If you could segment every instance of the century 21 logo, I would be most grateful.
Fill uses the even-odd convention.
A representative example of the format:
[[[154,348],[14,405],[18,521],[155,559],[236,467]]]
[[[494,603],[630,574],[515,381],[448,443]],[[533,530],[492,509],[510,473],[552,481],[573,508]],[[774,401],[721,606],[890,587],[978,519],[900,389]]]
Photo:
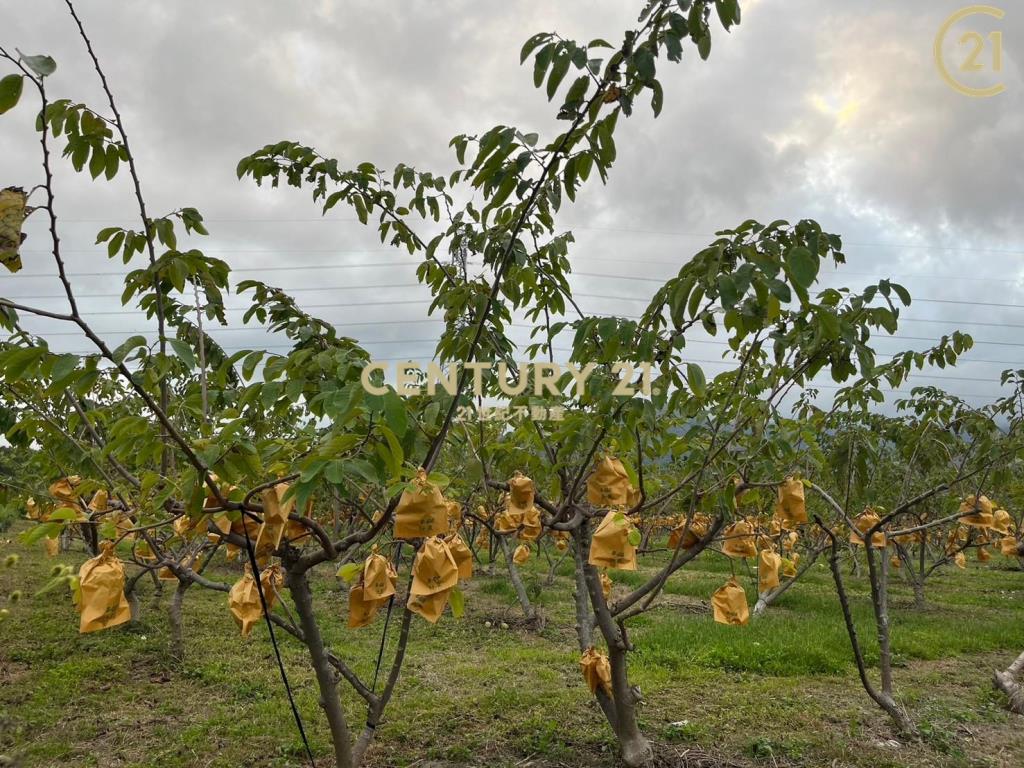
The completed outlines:
[[[974,5],[959,10],[946,19],[937,33],[934,44],[934,58],[940,73],[949,86],[961,94],[974,97],[985,97],[997,95],[1005,90],[1005,85],[1000,81],[982,88],[967,84],[960,79],[966,75],[984,72],[1000,73],[1002,69],[1002,32],[994,30],[985,35],[975,30],[963,31],[956,40],[957,60],[952,68],[959,74],[954,75],[944,56],[944,46],[952,28],[962,20],[975,15],[985,15],[1000,20],[1006,15],[1003,10],[992,6]]]

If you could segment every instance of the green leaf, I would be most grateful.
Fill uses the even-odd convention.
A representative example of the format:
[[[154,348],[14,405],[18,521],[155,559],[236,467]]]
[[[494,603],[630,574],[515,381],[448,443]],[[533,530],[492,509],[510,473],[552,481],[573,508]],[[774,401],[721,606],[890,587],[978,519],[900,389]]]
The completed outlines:
[[[806,289],[814,282],[818,271],[820,259],[804,246],[794,246],[785,253],[785,261],[793,281],[797,286]]]
[[[168,342],[179,359],[190,369],[196,368],[197,363],[196,358],[190,345],[181,339],[171,338]]]
[[[12,74],[0,79],[0,115],[13,108],[18,102],[23,90],[24,77],[20,75]]]
[[[129,338],[113,351],[112,355],[116,363],[122,363],[132,349],[148,345],[145,336],[137,335]]]
[[[109,180],[113,179],[117,172],[120,160],[118,147],[112,143],[106,146],[105,159],[105,178]]]
[[[639,530],[635,528],[631,528],[628,534],[628,540],[631,545],[635,547],[639,545],[641,541],[641,534]]]
[[[352,583],[359,575],[363,569],[363,562],[357,563],[347,563],[342,565],[337,571],[336,576],[347,583]]]
[[[707,60],[710,54],[711,48],[711,38],[710,34],[706,34],[697,40],[697,44],[698,52],[702,60]]]
[[[903,286],[896,283],[891,283],[891,287],[897,294],[902,302],[906,306],[910,306],[911,302],[911,295]]]
[[[51,377],[54,382],[60,381],[74,371],[78,363],[78,356],[71,354],[63,354],[55,361],[51,371]]]
[[[26,56],[22,55],[21,59],[27,67],[41,77],[45,77],[52,74],[56,69],[56,63],[54,59],[46,55],[38,55]]]
[[[551,100],[568,71],[571,62],[570,57],[566,54],[562,54],[554,61],[548,81],[546,90],[548,99]]]
[[[456,619],[460,619],[463,617],[465,608],[465,601],[464,594],[458,586],[452,589],[449,598],[453,617]]]
[[[703,372],[700,366],[695,363],[687,363],[687,377],[691,390],[697,397],[702,399],[706,394],[706,380]]]
[[[89,171],[92,178],[95,179],[101,174],[105,173],[106,167],[106,154],[103,145],[93,146],[92,154],[89,163]]]
[[[403,438],[408,428],[407,416],[404,401],[394,391],[390,390],[383,396],[383,403],[385,419],[388,426],[399,439]]]
[[[656,68],[654,56],[649,47],[641,46],[634,53],[632,59],[635,67],[642,80],[649,81],[655,77]]]

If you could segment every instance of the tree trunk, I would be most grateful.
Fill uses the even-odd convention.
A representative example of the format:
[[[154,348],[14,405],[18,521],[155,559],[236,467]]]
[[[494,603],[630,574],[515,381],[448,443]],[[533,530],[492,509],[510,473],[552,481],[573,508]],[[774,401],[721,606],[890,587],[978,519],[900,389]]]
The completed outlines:
[[[1009,699],[1009,709],[1015,713],[1024,715],[1024,689],[1018,679],[1024,670],[1024,652],[1012,663],[1005,671],[997,671],[994,676],[994,686],[1005,693]]]
[[[324,647],[322,636],[313,610],[312,597],[306,572],[287,571],[286,582],[295,605],[320,692],[320,703],[326,714],[334,748],[336,768],[354,768],[349,730],[338,693],[336,679]]]
[[[627,657],[629,646],[623,626],[616,626],[604,597],[597,568],[587,564],[584,569],[586,587],[597,618],[597,625],[607,643],[613,693],[613,699],[609,701],[602,691],[598,691],[598,701],[616,735],[623,763],[629,768],[643,768],[653,763],[653,747],[640,730],[637,722],[636,707],[640,700],[639,692],[629,684]]]
[[[510,579],[518,600],[528,621],[536,621],[537,613],[529,598],[524,584],[514,561],[512,551],[506,536],[498,536],[505,559]]]
[[[629,683],[628,676],[627,651],[609,643],[609,656],[614,696],[614,708],[617,722],[614,726],[619,744],[622,761],[630,768],[641,768],[650,764],[653,759],[653,750],[651,744],[639,729],[636,716],[636,706],[639,702],[639,696]]]

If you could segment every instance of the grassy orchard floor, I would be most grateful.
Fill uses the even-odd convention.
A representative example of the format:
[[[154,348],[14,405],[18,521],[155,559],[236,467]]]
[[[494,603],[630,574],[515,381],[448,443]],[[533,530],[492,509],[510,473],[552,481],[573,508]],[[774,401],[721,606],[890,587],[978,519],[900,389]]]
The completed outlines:
[[[1006,713],[990,682],[992,668],[1006,666],[1024,645],[1024,572],[1010,571],[1004,559],[938,574],[929,585],[930,609],[914,611],[909,591],[900,584],[893,594],[897,686],[925,735],[918,745],[894,742],[883,713],[871,704],[859,685],[827,570],[817,566],[764,619],[744,629],[716,625],[705,602],[729,570],[724,558],[704,556],[673,578],[659,608],[635,624],[631,674],[648,701],[641,714],[646,733],[669,750],[706,750],[730,766],[1024,766],[1024,719]],[[27,596],[0,625],[0,753],[19,753],[22,766],[133,766],[158,767],[299,766],[305,763],[263,625],[247,640],[240,639],[223,594],[192,588],[184,604],[188,659],[177,669],[167,655],[169,587],[156,597],[151,582],[143,582],[139,625],[82,636],[77,633],[77,616],[66,593],[31,597],[48,579],[54,560],[11,539],[23,524],[0,535],[0,560],[13,552],[23,556],[15,569],[0,568],[0,595],[20,588]],[[369,760],[374,766],[614,766],[614,744],[578,672],[567,566],[540,598],[549,622],[540,635],[517,629],[511,589],[502,576],[474,578],[467,590],[466,616],[460,621],[446,615],[435,628],[416,618],[404,673]],[[327,640],[367,679],[371,678],[383,620],[357,632],[345,629],[346,596],[327,569],[314,586]],[[315,685],[301,646],[285,636],[282,650],[320,767],[333,765]],[[862,637],[873,636],[864,582],[849,579]],[[529,584],[540,584],[544,559],[532,558],[526,569]],[[364,712],[344,689],[352,724],[361,725]],[[60,555],[55,561],[80,566],[86,555],[78,551]],[[619,586],[639,582],[643,574],[612,574]],[[233,581],[237,571],[219,566],[213,576]],[[504,616],[513,628],[499,628]]]

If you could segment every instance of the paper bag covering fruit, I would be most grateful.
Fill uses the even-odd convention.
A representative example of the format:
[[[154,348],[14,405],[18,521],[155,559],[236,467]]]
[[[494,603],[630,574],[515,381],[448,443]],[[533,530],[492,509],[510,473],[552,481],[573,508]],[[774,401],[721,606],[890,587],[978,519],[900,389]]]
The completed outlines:
[[[253,627],[262,619],[262,609],[258,589],[248,564],[246,564],[242,578],[232,586],[228,598],[229,606],[243,637],[249,637]],[[281,583],[281,575],[279,567],[275,565],[262,570],[260,574],[260,580],[268,610],[272,610],[276,601],[277,589]]]
[[[985,495],[977,497],[969,496],[962,501],[959,509],[961,515],[959,522],[968,526],[980,528],[989,528],[994,525],[993,504]]]
[[[777,490],[778,496],[774,514],[777,521],[785,528],[792,528],[808,522],[805,503],[804,486],[802,480],[791,477],[787,477]]]
[[[382,555],[374,552],[365,560],[359,582],[349,590],[349,613],[348,624],[349,628],[357,628],[365,626],[370,623],[377,612],[395,595],[397,582],[397,573],[393,565]]]
[[[471,551],[465,542],[459,534],[453,533],[446,538],[446,542],[458,569],[458,576],[461,581],[472,577],[473,569],[473,560]]]
[[[80,633],[88,633],[116,626],[130,620],[130,607],[124,594],[125,574],[123,564],[115,554],[112,542],[102,542],[100,554],[84,563],[79,570],[80,597],[77,607],[80,617]]]
[[[592,694],[596,694],[599,689],[610,697],[614,697],[611,679],[611,670],[608,658],[604,653],[598,652],[595,648],[591,647],[584,652],[579,662],[582,674]]]
[[[263,508],[263,522],[259,527],[255,543],[256,556],[263,558],[269,555],[280,546],[281,541],[289,522],[289,517],[295,505],[295,499],[294,495],[285,502],[284,497],[289,487],[288,483],[279,483],[270,488],[264,489],[261,493]]]
[[[19,271],[22,267],[19,249],[27,236],[22,231],[23,224],[29,212],[27,205],[27,195],[21,187],[8,187],[0,191],[0,261],[11,273]]]
[[[600,567],[634,571],[637,569],[636,548],[630,541],[632,525],[623,513],[612,510],[607,513],[593,534],[588,562],[592,565]]]
[[[535,486],[530,478],[517,471],[509,481],[509,491],[506,497],[506,509],[495,519],[495,529],[500,533],[518,532],[519,538],[524,541],[536,541],[543,530],[539,510],[534,506]]]
[[[733,577],[712,595],[713,616],[715,622],[731,625],[746,625],[749,620],[749,612],[744,589]]]
[[[404,491],[395,510],[394,529],[394,537],[401,539],[413,539],[430,537],[448,532],[448,508],[439,488],[428,480],[426,471],[420,468],[412,482],[415,489]]]
[[[608,601],[612,593],[613,583],[610,577],[604,572],[600,572],[600,580],[603,596],[606,602]]]
[[[457,532],[462,523],[463,517],[462,505],[456,501],[446,501],[447,508],[448,534]]]
[[[77,475],[63,478],[50,485],[48,490],[51,496],[64,503],[73,507],[79,504],[79,497],[75,489],[81,482],[81,478]]]
[[[530,547],[525,544],[520,544],[515,550],[513,554],[513,560],[517,565],[521,565],[529,560],[531,553]]]
[[[723,541],[722,552],[730,558],[750,558],[756,556],[756,547],[753,524],[746,520],[738,520],[725,529],[723,533]]]
[[[758,555],[758,585],[759,593],[763,594],[779,586],[780,585],[779,574],[779,570],[782,563],[782,558],[778,553],[763,548]]]
[[[688,549],[696,545],[707,533],[709,521],[705,515],[696,514],[691,521],[688,529],[686,515],[680,516],[678,524],[671,531],[668,542],[668,548],[673,549],[679,548]]]
[[[881,518],[872,508],[866,508],[858,517],[854,519],[855,529],[850,531],[849,542],[856,546],[864,546],[864,536],[869,530],[879,523]],[[885,535],[882,531],[878,531],[872,536],[871,543],[872,547],[882,549],[886,547],[886,539]]]
[[[593,471],[587,481],[587,498],[589,503],[596,507],[602,508],[617,507],[628,507],[634,491],[622,462],[617,458],[610,456],[606,456],[599,459],[596,463]]]
[[[431,623],[437,622],[447,603],[451,590],[456,586],[459,576],[458,567],[448,545],[442,538],[434,537],[424,541],[415,559],[413,567],[413,580],[410,590],[410,597],[407,605],[410,610],[420,615]]]
[[[1005,536],[1000,541],[1000,554],[1008,558],[1018,557],[1019,553],[1019,541],[1013,536]]]
[[[994,532],[1004,536],[1010,534],[1013,523],[1011,515],[1005,509],[998,509],[993,512],[993,522],[990,528]]]

